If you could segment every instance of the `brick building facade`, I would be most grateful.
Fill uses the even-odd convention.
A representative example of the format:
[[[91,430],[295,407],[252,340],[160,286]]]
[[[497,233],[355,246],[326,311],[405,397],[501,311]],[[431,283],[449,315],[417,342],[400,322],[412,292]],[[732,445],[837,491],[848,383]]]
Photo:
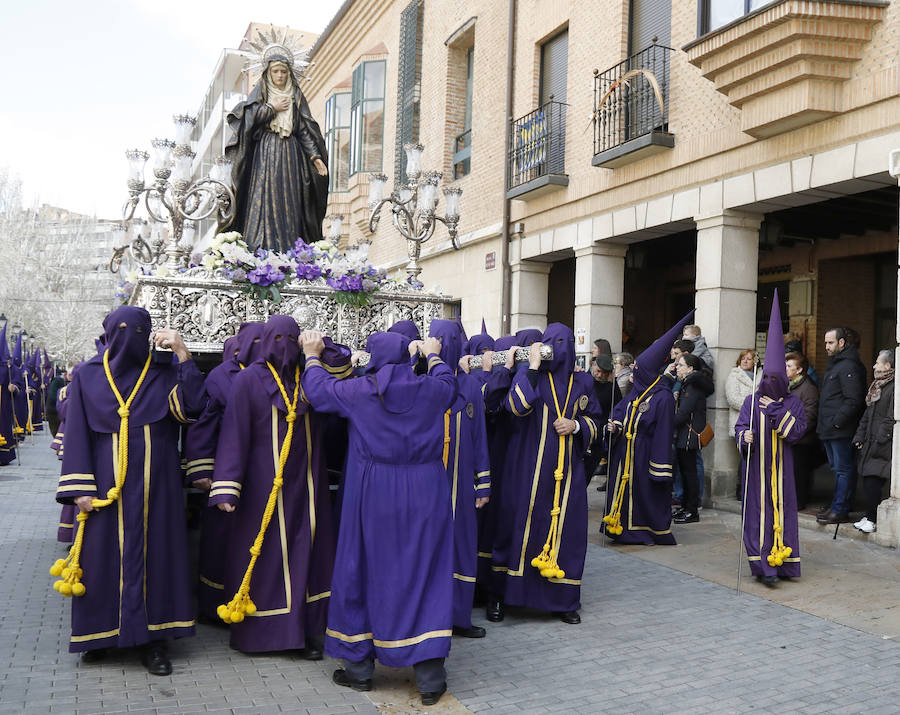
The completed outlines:
[[[331,194],[330,210],[345,215],[344,240],[351,245],[367,235],[368,172],[398,176],[397,152],[406,139],[424,143],[423,167],[443,170],[444,182],[462,188],[461,250],[455,252],[439,229],[423,253],[423,282],[459,299],[466,329],[475,330],[483,316],[494,335],[558,319],[573,325],[585,353],[596,336],[637,352],[692,305],[719,367],[710,415],[718,436],[705,452],[709,496],[733,493],[737,456],[728,436],[724,381],[741,348],[755,345],[775,285],[785,301],[785,331],[797,334],[817,371],[825,368],[821,334],[828,326],[849,325],[860,331],[863,361],[897,342],[897,183],[888,170],[888,153],[900,146],[899,5],[876,1],[779,0],[742,12],[716,0],[671,0],[667,2],[591,0],[480,2],[469,0],[347,0],[313,47],[314,70],[305,90],[317,118],[338,93],[350,94],[348,179]],[[394,269],[406,263],[406,246],[389,222],[383,219],[370,247],[372,261]],[[900,501],[890,498],[878,534],[883,544],[900,542]],[[355,150],[362,157],[379,140],[379,166],[351,166]],[[364,83],[361,69],[379,62],[382,86]],[[900,500],[898,479],[891,492]]]

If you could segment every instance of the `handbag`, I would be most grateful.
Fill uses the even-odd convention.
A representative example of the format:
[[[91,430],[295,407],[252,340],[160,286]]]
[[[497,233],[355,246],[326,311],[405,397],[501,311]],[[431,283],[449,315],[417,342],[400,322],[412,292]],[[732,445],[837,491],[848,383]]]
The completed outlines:
[[[689,430],[697,436],[699,444],[701,450],[707,446],[711,442],[715,435],[714,431],[710,424],[707,422],[704,428],[699,432],[695,431],[692,426],[693,414],[691,417],[691,423],[689,426]]]

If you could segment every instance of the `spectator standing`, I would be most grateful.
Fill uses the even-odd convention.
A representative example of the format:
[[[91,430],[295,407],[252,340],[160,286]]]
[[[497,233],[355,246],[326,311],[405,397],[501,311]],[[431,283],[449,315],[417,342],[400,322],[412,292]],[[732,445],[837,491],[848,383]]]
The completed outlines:
[[[601,409],[601,424],[605,424],[611,417],[612,408],[623,398],[613,374],[614,367],[612,357],[608,354],[601,353],[592,360],[591,373],[594,379],[594,391]],[[596,442],[584,455],[586,481],[589,485],[595,473],[602,475],[607,474],[607,460],[601,444]],[[599,492],[605,490],[607,480],[603,479],[598,488]]]
[[[694,345],[694,349],[691,352],[706,364],[710,371],[714,371],[714,359],[710,352],[705,339],[702,335],[700,327],[696,325],[687,325],[683,331],[683,339],[691,341]]]
[[[865,370],[860,360],[857,347],[850,342],[846,328],[833,328],[825,332],[824,345],[829,358],[828,369],[823,377],[820,390],[817,432],[825,447],[829,464],[834,475],[834,493],[830,507],[817,516],[819,523],[834,524],[846,522],[855,490],[857,472],[851,443],[860,417],[865,407]]]
[[[707,423],[706,414],[706,399],[715,390],[711,379],[703,368],[703,360],[690,353],[682,353],[676,363],[677,373],[682,385],[677,401],[674,425],[676,429],[675,449],[683,483],[683,508],[672,516],[675,523],[693,523],[699,521],[699,513],[700,487],[697,467],[700,448],[699,433],[703,431]]]
[[[874,378],[865,397],[866,408],[853,440],[853,444],[858,451],[857,459],[858,473],[862,475],[866,505],[866,515],[853,525],[865,534],[876,531],[877,507],[880,502],[883,485],[889,479],[891,471],[894,418],[894,353],[889,350],[881,350],[873,368]]]
[[[619,388],[620,393],[624,396],[630,392],[633,385],[633,365],[635,361],[633,355],[627,352],[618,353],[613,357],[615,380]]]
[[[745,399],[754,391],[754,364],[756,355],[754,349],[743,349],[740,354],[734,366],[727,377],[725,387],[726,397],[729,407],[729,435],[734,436],[734,427]]]
[[[816,425],[817,421],[819,393],[808,373],[808,361],[801,353],[791,352],[786,355],[785,360],[790,392],[799,398],[803,404],[806,421],[806,428],[800,439],[793,444],[793,458],[795,485],[798,511],[806,508],[811,482],[815,456],[817,449]]]

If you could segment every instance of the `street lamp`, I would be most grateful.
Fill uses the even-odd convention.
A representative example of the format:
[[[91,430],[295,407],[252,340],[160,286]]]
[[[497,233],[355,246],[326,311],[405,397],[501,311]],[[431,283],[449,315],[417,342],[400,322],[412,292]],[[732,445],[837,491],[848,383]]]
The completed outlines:
[[[369,231],[374,233],[377,228],[382,207],[386,204],[391,204],[394,226],[407,241],[409,261],[405,269],[411,282],[417,281],[422,269],[418,263],[422,245],[433,236],[438,221],[446,226],[454,250],[459,250],[457,226],[460,218],[460,200],[462,189],[455,187],[444,187],[443,192],[445,200],[444,216],[437,215],[437,206],[439,198],[439,189],[442,173],[437,171],[421,171],[421,159],[424,149],[422,144],[412,143],[404,146],[407,159],[406,167],[407,185],[396,187],[387,198],[383,194],[388,177],[382,173],[370,174],[368,206],[370,210]]]
[[[190,146],[190,137],[197,118],[184,114],[174,116],[175,140],[155,139],[151,142],[153,183],[145,185],[145,166],[151,154],[139,149],[125,151],[128,162],[128,188],[130,196],[123,209],[124,221],[131,222],[142,197],[147,214],[156,225],[150,233],[152,239],[147,244],[147,237],[138,232],[133,242],[132,254],[139,262],[152,265],[165,264],[171,271],[186,266],[191,247],[186,240],[193,240],[194,222],[205,219],[216,213],[221,220],[226,222],[233,217],[236,205],[230,179],[231,169],[230,162],[220,158],[210,175],[191,182],[192,166],[195,155]],[[120,262],[114,257],[109,269],[117,273]],[[163,237],[162,224],[167,224],[167,235]]]

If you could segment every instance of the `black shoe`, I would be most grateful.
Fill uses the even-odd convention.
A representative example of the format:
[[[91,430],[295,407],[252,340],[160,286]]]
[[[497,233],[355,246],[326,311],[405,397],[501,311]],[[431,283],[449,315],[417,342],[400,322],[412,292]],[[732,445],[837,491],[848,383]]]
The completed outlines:
[[[553,614],[558,616],[563,623],[574,625],[581,623],[580,613],[579,615],[578,611],[572,610],[574,611],[562,612],[557,612]]]
[[[489,622],[502,622],[504,619],[504,613],[503,604],[498,600],[490,600],[486,608],[486,617]]]
[[[817,517],[817,522],[825,525],[846,523],[850,521],[849,516],[847,512],[837,513],[829,509],[827,512]]]
[[[822,516],[829,512],[830,510],[830,506],[826,506],[821,508],[816,511],[816,517]]]
[[[356,680],[350,678],[344,669],[338,669],[334,671],[332,680],[336,684],[342,686],[351,688],[356,691],[365,692],[373,690],[372,679]]]
[[[756,576],[757,580],[762,583],[769,588],[774,588],[778,581],[778,576],[774,575],[765,575],[763,576]]]
[[[150,674],[161,676],[166,676],[172,674],[172,669],[171,662],[168,658],[165,645],[157,642],[158,643],[152,643],[145,647],[142,656],[142,662]]]
[[[307,646],[299,651],[298,656],[304,660],[313,661],[318,661],[323,660],[324,654],[321,648],[314,646]]]
[[[486,630],[482,627],[476,626],[465,627],[453,626],[453,635],[455,635],[467,638],[484,638],[486,634]]]
[[[422,705],[429,706],[434,705],[439,702],[442,696],[447,690],[446,681],[438,691],[425,693],[421,693],[421,699]]]
[[[81,662],[88,664],[99,662],[105,659],[108,653],[108,649],[104,648],[101,648],[83,652],[81,656]]]
[[[679,508],[673,508],[672,517],[673,519],[682,517],[685,513],[685,510],[681,507],[677,507]]]
[[[699,514],[696,511],[692,512],[685,511],[680,514],[674,517],[673,516],[673,521],[678,524],[695,523],[699,522],[700,520]]]

